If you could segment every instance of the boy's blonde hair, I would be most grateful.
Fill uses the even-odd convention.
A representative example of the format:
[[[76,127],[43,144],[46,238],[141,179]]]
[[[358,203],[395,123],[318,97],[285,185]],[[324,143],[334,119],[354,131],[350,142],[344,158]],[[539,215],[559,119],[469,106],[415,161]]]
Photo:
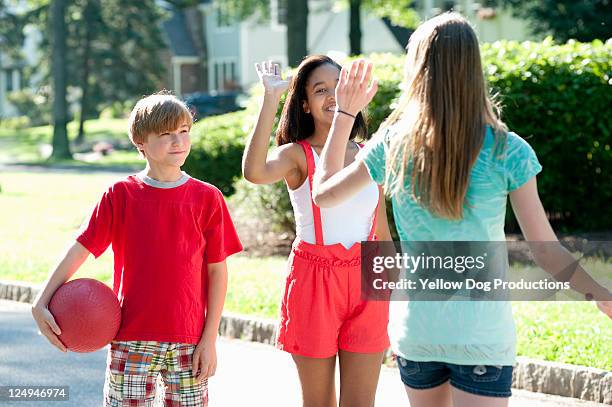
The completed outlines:
[[[186,123],[191,127],[193,123],[193,115],[185,103],[172,94],[163,91],[158,93],[147,96],[139,100],[136,104],[131,113],[128,121],[129,137],[131,142],[138,148],[137,143],[144,143],[149,134],[159,134],[177,129],[180,126]]]
[[[421,205],[440,217],[455,220],[461,220],[470,177],[470,173],[482,146],[487,125],[491,127],[496,137],[495,153],[500,154],[499,148],[504,146],[507,129],[499,117],[499,109],[490,96],[485,81],[477,36],[467,20],[457,13],[446,13],[424,22],[412,35],[409,41],[406,61],[405,92],[397,107],[381,127],[382,129],[402,120],[401,133],[391,140],[385,185],[385,190],[393,195],[405,189],[407,176],[411,176],[412,195]]]

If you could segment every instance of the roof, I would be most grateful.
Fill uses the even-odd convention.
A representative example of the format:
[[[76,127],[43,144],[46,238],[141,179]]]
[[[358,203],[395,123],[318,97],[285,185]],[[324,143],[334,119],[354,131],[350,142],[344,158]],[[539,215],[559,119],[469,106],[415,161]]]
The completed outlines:
[[[174,56],[198,56],[197,49],[194,44],[188,29],[187,28],[187,22],[182,11],[180,10],[172,10],[172,14],[171,17],[163,22],[162,26],[165,32],[170,50]]]

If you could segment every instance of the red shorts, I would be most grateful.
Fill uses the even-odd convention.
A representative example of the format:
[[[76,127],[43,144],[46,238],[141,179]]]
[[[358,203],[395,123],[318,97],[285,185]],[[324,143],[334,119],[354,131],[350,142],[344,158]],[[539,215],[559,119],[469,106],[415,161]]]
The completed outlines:
[[[297,240],[294,244],[288,262],[288,273],[284,295],[281,306],[281,316],[276,347],[292,354],[318,358],[326,358],[337,354],[338,350],[361,353],[375,353],[384,351],[389,345],[387,330],[389,303],[385,301],[365,301],[361,299],[361,267],[360,244],[356,243],[349,249],[345,249],[341,244],[327,245],[316,245]]]

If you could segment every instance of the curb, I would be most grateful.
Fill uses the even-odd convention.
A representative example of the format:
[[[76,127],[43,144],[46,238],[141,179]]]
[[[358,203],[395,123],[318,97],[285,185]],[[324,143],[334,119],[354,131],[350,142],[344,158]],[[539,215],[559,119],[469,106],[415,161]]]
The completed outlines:
[[[594,368],[518,357],[513,374],[513,387],[539,393],[551,394],[612,405],[612,372]]]
[[[12,282],[4,281],[0,280],[0,299],[10,300],[15,301],[21,302],[32,303],[40,288],[41,287],[37,285],[33,285],[19,282]]]
[[[513,388],[542,393],[573,398],[612,405],[612,372],[594,368],[518,357],[513,374]],[[225,337],[273,345],[275,340],[276,328],[276,321],[269,319],[253,318],[238,314],[224,313],[220,322],[219,334]],[[39,286],[13,282],[0,281],[0,299],[31,303],[39,290]]]

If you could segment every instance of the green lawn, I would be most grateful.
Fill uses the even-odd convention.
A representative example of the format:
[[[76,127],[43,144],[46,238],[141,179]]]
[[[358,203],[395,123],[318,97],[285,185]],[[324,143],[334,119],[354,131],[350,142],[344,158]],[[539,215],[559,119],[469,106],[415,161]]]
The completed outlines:
[[[0,279],[40,283],[73,239],[79,226],[86,217],[104,189],[121,175],[102,173],[77,174],[49,171],[40,173],[18,172],[0,173]],[[518,354],[530,357],[591,366],[612,370],[612,322],[595,308],[594,304],[581,302],[516,302],[514,308],[519,339]],[[231,257],[228,262],[230,279],[226,305],[226,310],[268,318],[276,318],[280,298],[284,287],[285,259],[280,257],[252,258],[241,255]],[[75,277],[91,276],[109,282],[112,275],[112,256],[110,250],[97,260],[89,259]],[[610,265],[595,262],[591,264],[596,270]]]
[[[83,167],[118,167],[129,171],[144,164],[135,150],[130,144],[127,133],[127,119],[98,119],[96,120],[89,120],[85,122],[85,145],[89,146],[98,141],[118,142],[122,145],[110,155],[101,157],[93,163],[87,161],[87,158],[76,155],[74,160],[52,161],[47,160],[44,152],[47,146],[51,144],[53,128],[49,125],[22,129],[16,129],[0,128],[0,163],[19,163],[48,166]],[[78,122],[69,122],[68,127],[69,140],[73,140],[78,132]],[[79,147],[73,147],[73,152],[79,153]]]
[[[610,371],[612,370],[612,321],[597,309],[593,303],[581,302],[514,302],[513,306],[518,336],[518,354],[532,358],[557,361],[601,368]]]

